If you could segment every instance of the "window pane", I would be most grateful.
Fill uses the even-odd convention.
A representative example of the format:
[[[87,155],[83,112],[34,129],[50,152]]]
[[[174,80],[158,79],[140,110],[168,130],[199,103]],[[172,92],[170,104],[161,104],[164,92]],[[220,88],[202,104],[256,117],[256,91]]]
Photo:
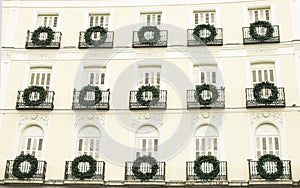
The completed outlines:
[[[253,83],[256,83],[256,71],[254,70],[252,71]]]
[[[212,72],[212,83],[216,83],[216,72]]]
[[[78,151],[82,151],[82,144],[83,140],[81,139],[79,139],[78,147]]]
[[[143,139],[142,142],[143,142],[142,145],[142,151],[146,151],[146,139]]]
[[[154,151],[158,151],[158,139],[154,139]]]
[[[42,147],[43,139],[39,139],[38,150],[41,151],[42,149]]]

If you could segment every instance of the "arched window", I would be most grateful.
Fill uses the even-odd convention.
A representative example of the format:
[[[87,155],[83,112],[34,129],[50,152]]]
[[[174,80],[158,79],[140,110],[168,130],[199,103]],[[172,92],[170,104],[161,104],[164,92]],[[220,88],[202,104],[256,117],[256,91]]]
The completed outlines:
[[[44,133],[41,127],[40,127],[36,125],[31,125],[24,130],[21,136],[20,151],[21,154],[29,154],[33,155],[38,158],[41,158],[42,154],[43,144]]]
[[[144,155],[151,156],[157,158],[158,156],[158,150],[159,138],[159,134],[156,128],[152,126],[147,125],[140,128],[139,128],[136,134],[136,157],[139,157]]]
[[[270,124],[263,124],[258,127],[257,128],[255,132],[256,148],[256,152],[257,158],[265,154],[273,154],[279,156],[280,156],[280,140],[279,133],[276,127]]]
[[[94,159],[98,160],[99,156],[100,146],[100,142],[101,134],[99,130],[96,127],[92,126],[87,126],[83,128],[82,128],[79,133],[78,135],[77,148],[77,156],[84,155],[84,154],[89,155],[91,155]]]
[[[212,155],[218,157],[219,153],[218,152],[219,145],[218,142],[218,131],[212,126],[208,125],[205,125],[201,126],[196,130],[194,142],[195,142],[195,157],[198,158],[199,156],[206,155]]]

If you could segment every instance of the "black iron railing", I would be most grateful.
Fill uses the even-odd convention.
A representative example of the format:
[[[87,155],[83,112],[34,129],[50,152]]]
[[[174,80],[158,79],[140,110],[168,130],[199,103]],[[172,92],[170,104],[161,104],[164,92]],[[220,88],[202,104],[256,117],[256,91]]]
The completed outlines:
[[[204,45],[211,46],[216,46],[223,45],[223,29],[221,28],[216,28],[217,34],[213,41],[206,42],[199,40],[197,40],[193,34],[194,29],[188,29],[187,32],[187,46],[200,46]],[[209,37],[211,33],[207,30],[202,30],[200,34],[200,37]]]
[[[151,180],[165,180],[165,162],[157,162],[159,168],[158,169],[156,174],[155,174]],[[132,170],[133,162],[125,162],[125,180],[137,180],[141,181],[141,180],[136,178],[133,173]],[[141,171],[146,173],[147,172],[151,172],[151,168],[150,164],[146,163],[145,165],[141,165],[141,168],[143,169],[140,169]]]
[[[149,106],[144,106],[138,103],[137,98],[136,96],[137,92],[135,89],[134,91],[130,91],[129,102],[129,108],[132,110],[150,109],[166,109],[167,107],[167,91],[165,90],[160,90],[160,94],[158,99],[152,99],[152,95],[150,93],[146,92],[144,93],[148,93],[148,98],[147,96],[146,100],[152,100],[152,102],[150,102]]]
[[[264,179],[258,174],[257,169],[257,165],[258,161],[248,160],[249,174],[249,176],[250,180],[259,179]],[[283,175],[278,179],[283,179],[290,180],[292,179],[291,166],[291,161],[289,160],[282,160],[283,166]],[[270,163],[266,162],[265,164],[265,168],[269,174],[270,173],[277,172],[277,168],[276,168],[274,163]]]
[[[138,35],[138,31],[133,31],[133,37],[132,46],[133,48],[142,47],[167,47],[168,35],[168,31],[166,30],[160,30],[160,37],[158,41],[156,42],[150,42],[144,41],[140,41]]]
[[[225,88],[221,87],[221,89],[218,89],[218,99],[214,102],[211,104],[206,105],[200,104],[198,99],[196,95],[196,90],[187,90],[187,109],[195,109],[204,108],[202,109],[209,108],[225,108]],[[211,98],[211,92],[207,91],[203,91],[201,94],[202,98],[205,100]]]
[[[100,180],[104,180],[105,168],[105,162],[103,161],[97,161],[96,170],[96,171],[93,177],[89,179]],[[77,179],[72,175],[72,171],[71,167],[72,165],[72,161],[66,161],[65,166],[65,172],[64,179],[69,180]],[[89,164],[87,163],[79,163],[78,167],[80,172],[84,172],[88,171],[89,167]]]
[[[44,180],[45,178],[47,164],[46,161],[38,161],[38,166],[37,171],[35,175],[32,176],[34,177],[30,179],[40,180]],[[5,179],[18,179],[14,176],[13,176],[12,172],[14,160],[7,160],[5,172]],[[26,162],[22,162],[19,167],[21,172],[28,172],[30,168],[30,163]]]
[[[54,98],[55,92],[53,91],[46,91],[46,97],[44,102],[37,106],[30,106],[26,105],[23,99],[23,97],[24,91],[18,91],[18,93],[16,105],[16,109],[19,110],[53,110],[54,106],[53,101],[54,103]],[[34,92],[29,96],[30,100],[37,100],[39,95],[36,93]]]
[[[278,99],[269,104],[261,103],[257,102],[255,98],[254,99],[253,88],[246,88],[246,107],[249,108],[255,108],[262,107],[266,108],[279,107],[285,107],[286,103],[285,102],[285,93],[284,88],[280,87],[278,87]],[[262,89],[262,94],[261,92],[262,98],[267,98],[271,95],[271,91],[268,89]]]
[[[28,29],[27,34],[25,48],[28,49],[38,49],[36,48],[44,49],[42,48],[47,49],[58,49],[60,48],[61,40],[62,33],[60,32],[54,32],[54,38],[49,45],[37,45],[33,43],[31,39],[32,35],[33,32],[30,32]]]
[[[79,41],[78,48],[113,48],[114,34],[114,32],[113,31],[109,31],[106,33],[106,37],[107,37],[105,41],[102,43],[96,42],[97,38],[96,39],[92,39],[96,41],[92,44],[90,44],[86,43],[84,35],[85,35],[85,31],[81,31],[83,32],[80,32],[79,37]]]
[[[109,110],[110,106],[110,102],[109,104],[110,98],[110,91],[108,90],[103,90],[101,91],[102,95],[102,100],[98,103],[94,105],[90,106],[85,106],[87,105],[80,104],[79,99],[79,97],[80,91],[76,91],[75,88],[73,92],[73,96],[72,109],[75,110]],[[94,100],[94,95],[89,95],[84,99],[89,100]]]
[[[278,25],[273,25],[274,31],[273,36],[269,39],[261,41],[253,38],[252,37],[250,34],[250,27],[244,27],[242,28],[243,32],[243,43],[245,44],[249,44],[266,43],[278,43],[280,42],[280,38],[279,27]],[[262,27],[257,27],[258,34],[264,35],[266,31],[266,28]]]
[[[197,181],[202,180],[195,174],[194,169],[194,161],[187,161],[186,164],[186,179],[188,180]],[[227,179],[227,162],[225,161],[220,161],[219,164],[219,169],[220,167],[219,174],[212,180],[226,181]],[[203,169],[206,169],[208,173],[213,170],[213,168],[211,164],[207,163],[202,163]],[[208,180],[203,180],[206,181]]]

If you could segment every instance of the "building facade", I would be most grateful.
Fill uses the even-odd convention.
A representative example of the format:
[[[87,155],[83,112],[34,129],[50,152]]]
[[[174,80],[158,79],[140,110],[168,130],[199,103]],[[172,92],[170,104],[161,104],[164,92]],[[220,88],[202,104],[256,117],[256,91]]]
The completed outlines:
[[[300,187],[300,153],[296,147],[299,140],[300,80],[300,27],[298,23],[300,0],[194,0],[165,2],[157,1],[71,1],[67,0],[49,1],[3,0],[2,5],[0,119],[0,187],[73,187],[203,187]],[[90,177],[80,178],[74,175],[74,158],[89,154],[95,161],[95,169]],[[29,154],[39,161],[31,178],[19,178],[16,171],[29,175],[35,163],[29,160],[16,165],[20,154]],[[267,154],[279,157],[281,163],[274,161],[265,162],[263,166],[267,175],[280,174],[275,178],[264,178],[259,169],[259,159]],[[135,165],[142,156],[150,156],[155,159],[155,163],[141,161],[138,167],[140,174],[148,177],[144,179],[134,173]],[[216,157],[217,165],[211,161],[201,163],[199,171],[195,167],[200,156]],[[93,163],[78,162],[79,173],[89,172]],[[198,174],[202,172],[212,178],[205,178]]]

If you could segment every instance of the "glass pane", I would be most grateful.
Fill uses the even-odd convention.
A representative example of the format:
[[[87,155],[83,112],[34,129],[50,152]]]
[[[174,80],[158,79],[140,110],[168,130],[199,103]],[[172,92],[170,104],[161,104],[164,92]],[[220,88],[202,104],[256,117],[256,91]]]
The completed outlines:
[[[212,83],[216,83],[216,72],[212,72]]]
[[[146,139],[143,139],[142,142],[142,151],[146,151]]]
[[[270,78],[269,82],[270,80],[270,82],[274,82],[274,75],[273,70],[269,70]]]
[[[154,151],[158,151],[158,139],[154,139]]]
[[[27,143],[27,150],[30,150],[31,146],[31,138],[28,138]]]
[[[78,147],[78,151],[82,151],[82,144],[83,140],[81,139],[79,139]]]
[[[258,82],[256,80],[256,71],[254,70],[252,71],[253,83],[254,83]]]
[[[38,150],[41,151],[42,149],[42,147],[43,139],[39,139]]]

